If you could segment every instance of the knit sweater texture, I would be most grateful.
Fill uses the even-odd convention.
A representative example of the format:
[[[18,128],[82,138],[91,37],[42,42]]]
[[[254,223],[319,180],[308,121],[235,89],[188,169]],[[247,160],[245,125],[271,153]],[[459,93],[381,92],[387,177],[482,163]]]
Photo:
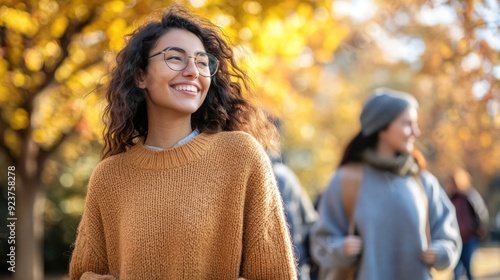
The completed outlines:
[[[319,219],[312,229],[311,236],[312,255],[320,267],[321,279],[330,279],[337,268],[350,266],[359,259],[359,269],[355,279],[368,280],[431,280],[430,267],[421,260],[422,251],[428,248],[428,243],[437,250],[437,258],[432,267],[442,270],[456,265],[462,246],[454,208],[438,181],[430,172],[422,171],[421,180],[427,198],[424,198],[422,188],[413,176],[401,176],[365,165],[363,173],[363,178],[354,213],[354,221],[358,235],[362,240],[362,251],[360,257],[348,256],[343,248],[348,230],[348,219],[345,214],[341,194],[341,170],[335,174],[320,200],[319,207]],[[431,242],[428,242],[426,235],[427,215],[430,231]]]
[[[202,133],[184,145],[162,151],[152,151],[139,143],[125,152],[108,158],[100,162],[93,172],[89,182],[85,206],[70,264],[70,279],[238,279],[296,279],[296,271],[292,248],[284,216],[282,203],[272,171],[270,161],[261,145],[251,136],[243,132],[221,132],[214,134]]]

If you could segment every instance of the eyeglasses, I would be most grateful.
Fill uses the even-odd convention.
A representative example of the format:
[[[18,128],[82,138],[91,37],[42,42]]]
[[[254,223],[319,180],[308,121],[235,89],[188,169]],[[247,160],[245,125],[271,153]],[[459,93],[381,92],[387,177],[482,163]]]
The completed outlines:
[[[162,54],[164,55],[164,60],[167,66],[171,69],[175,71],[181,71],[187,68],[189,58],[193,58],[200,75],[204,77],[210,77],[216,74],[218,68],[219,62],[215,56],[207,53],[199,53],[194,56],[188,56],[187,52],[181,48],[175,47],[168,47],[163,50],[159,52],[148,57],[149,58]]]

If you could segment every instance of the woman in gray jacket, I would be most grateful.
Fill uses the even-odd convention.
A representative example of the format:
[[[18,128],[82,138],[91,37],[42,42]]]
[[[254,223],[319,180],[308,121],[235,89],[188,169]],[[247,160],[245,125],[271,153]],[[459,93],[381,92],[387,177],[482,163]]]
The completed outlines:
[[[319,205],[319,220],[313,227],[311,234],[311,248],[313,257],[320,267],[320,280],[337,279],[340,270],[355,265],[356,269],[353,279],[393,280],[407,279],[423,280],[432,278],[429,270],[433,267],[440,270],[452,267],[456,264],[461,248],[461,242],[454,208],[436,178],[424,169],[425,162],[414,147],[416,138],[420,133],[417,124],[417,102],[411,95],[387,89],[378,89],[366,103],[360,116],[361,130],[355,138],[348,144],[338,169],[321,198]],[[346,193],[354,189],[354,198],[346,199]]]

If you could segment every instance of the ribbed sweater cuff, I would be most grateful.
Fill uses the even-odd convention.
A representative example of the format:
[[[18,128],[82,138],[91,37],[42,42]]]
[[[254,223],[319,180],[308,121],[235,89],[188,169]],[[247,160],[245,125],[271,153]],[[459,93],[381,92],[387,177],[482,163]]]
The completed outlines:
[[[86,272],[81,276],[80,280],[114,280],[118,279],[116,278],[112,275],[103,275],[97,274],[93,272]]]

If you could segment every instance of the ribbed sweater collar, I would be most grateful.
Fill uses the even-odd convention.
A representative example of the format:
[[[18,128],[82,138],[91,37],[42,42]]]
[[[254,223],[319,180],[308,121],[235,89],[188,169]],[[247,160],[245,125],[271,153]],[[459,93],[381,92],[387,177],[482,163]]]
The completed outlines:
[[[173,168],[185,165],[201,157],[207,150],[215,140],[218,134],[211,134],[201,133],[189,142],[177,147],[160,151],[155,151],[144,147],[142,140],[124,154],[131,164],[142,169],[166,169]]]

